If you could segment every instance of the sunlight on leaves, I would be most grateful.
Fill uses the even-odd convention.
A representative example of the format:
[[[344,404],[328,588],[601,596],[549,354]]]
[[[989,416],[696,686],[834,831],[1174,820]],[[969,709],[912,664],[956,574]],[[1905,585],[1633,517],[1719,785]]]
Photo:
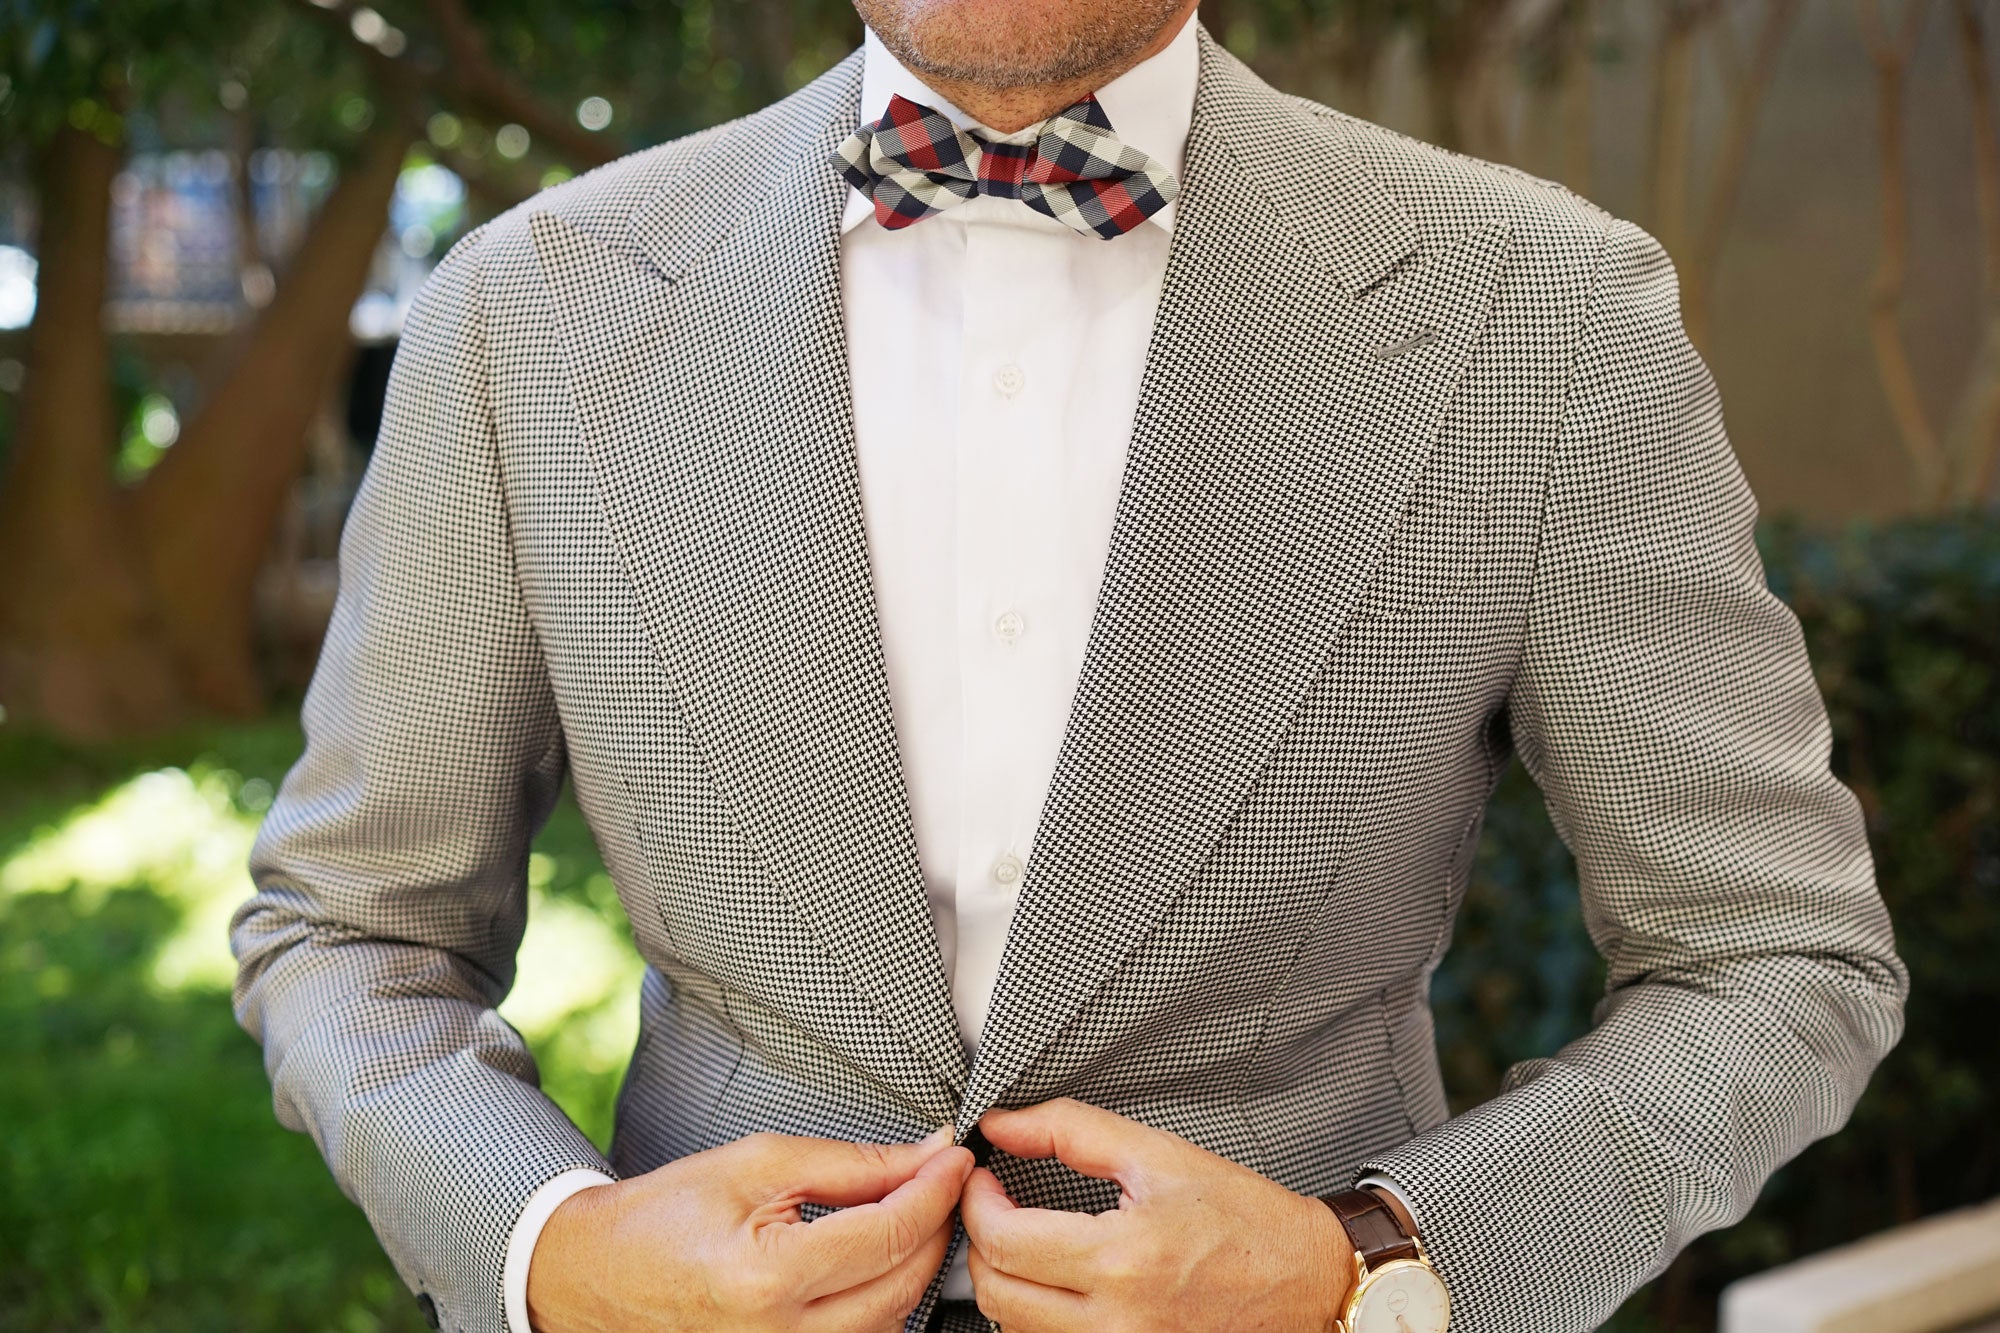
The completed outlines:
[[[139,887],[174,906],[179,924],[160,942],[151,964],[150,979],[161,991],[227,990],[235,973],[226,935],[231,914],[254,891],[247,864],[262,810],[269,800],[268,785],[220,767],[195,765],[140,774],[39,832],[0,862],[0,908],[8,897],[77,889],[86,911],[93,911],[112,890]],[[516,985],[501,1011],[526,1037],[570,1069],[595,1074],[615,1071],[629,1054],[636,1035],[636,996],[642,965],[628,941],[593,907],[550,892],[558,871],[554,859],[537,852],[530,860],[530,913]],[[611,897],[608,881],[589,887],[592,902]]]
[[[514,989],[499,1010],[537,1048],[553,1045],[566,1065],[595,1074],[617,1069],[631,1052],[637,1029],[636,996],[642,965],[634,949],[596,911],[548,892],[556,871],[553,859],[538,852],[530,857],[530,921],[519,957],[520,969]]]
[[[256,826],[256,817],[238,809],[233,798],[241,779],[227,770],[195,766],[192,771],[172,768],[141,774],[30,839],[0,865],[0,896],[61,891],[75,885],[88,909],[115,888],[145,888],[177,907],[181,924],[158,946],[151,977],[162,990],[227,989],[235,969],[225,938],[231,911],[252,891],[246,863]]]

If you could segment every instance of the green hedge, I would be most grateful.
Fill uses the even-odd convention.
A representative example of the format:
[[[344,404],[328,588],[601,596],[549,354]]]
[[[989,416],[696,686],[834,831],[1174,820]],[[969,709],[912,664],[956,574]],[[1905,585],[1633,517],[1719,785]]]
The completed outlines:
[[[1939,521],[1857,530],[1833,539],[1778,524],[1762,534],[1769,582],[1800,615],[1835,733],[1834,769],[1856,790],[1866,812],[1881,885],[1914,979],[1904,1039],[1879,1070],[1846,1131],[1813,1147],[1776,1176],[1744,1223],[1695,1242],[1668,1273],[1628,1305],[1617,1326],[1658,1331],[1712,1328],[1716,1291],[1735,1277],[1929,1213],[2000,1195],[2000,760],[2000,525],[1984,521]],[[1552,1049],[1586,1027],[1604,975],[1581,927],[1573,863],[1549,824],[1539,793],[1516,766],[1504,782],[1491,812],[1456,938],[1434,986],[1442,1060],[1455,1108],[1489,1097],[1508,1063]]]
[[[275,1125],[257,1052],[229,1018],[216,914],[242,893],[240,847],[299,743],[291,716],[86,752],[0,728],[0,1329],[417,1329],[414,1307],[306,1140]],[[2000,1041],[2000,699],[2000,531],[1988,524],[1889,527],[1830,540],[1779,527],[1766,534],[1772,584],[1800,610],[1835,722],[1838,768],[1862,793],[1902,950],[1916,976],[1907,1037],[1877,1077],[1849,1129],[1782,1171],[1745,1224],[1697,1242],[1665,1278],[1629,1303],[1614,1327],[1662,1333],[1711,1325],[1715,1291],[1731,1277],[1934,1210],[2000,1194]],[[1578,918],[1573,867],[1519,770],[1508,777],[1492,810],[1454,948],[1436,982],[1441,1054],[1457,1106],[1488,1096],[1509,1062],[1552,1049],[1585,1026],[1602,977]],[[519,1000],[544,983],[540,1011],[575,1019],[527,1026],[552,1093],[601,1141],[618,1070],[602,1061],[607,1024],[630,1000],[565,991],[557,955],[622,946],[583,912],[616,912],[574,802],[564,801],[536,848],[536,903]]]

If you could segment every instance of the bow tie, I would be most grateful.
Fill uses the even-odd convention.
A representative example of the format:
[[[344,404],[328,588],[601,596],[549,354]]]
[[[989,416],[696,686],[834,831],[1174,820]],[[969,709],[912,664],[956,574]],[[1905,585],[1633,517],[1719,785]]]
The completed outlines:
[[[882,119],[861,126],[832,154],[832,162],[850,184],[873,200],[877,222],[889,229],[905,228],[978,194],[1018,200],[1082,234],[1108,239],[1134,229],[1176,197],[1180,186],[1162,163],[1117,139],[1096,97],[1089,95],[1042,123],[1033,142],[1013,145],[959,129],[937,110],[895,95]]]

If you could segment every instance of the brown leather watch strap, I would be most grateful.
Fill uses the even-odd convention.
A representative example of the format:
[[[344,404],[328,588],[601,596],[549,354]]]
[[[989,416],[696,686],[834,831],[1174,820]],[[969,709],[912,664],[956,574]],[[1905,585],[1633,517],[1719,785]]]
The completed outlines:
[[[1355,1251],[1371,1269],[1392,1261],[1419,1258],[1420,1252],[1416,1239],[1405,1231],[1397,1216],[1379,1194],[1372,1190],[1360,1188],[1325,1197],[1322,1201],[1331,1209],[1344,1228]]]

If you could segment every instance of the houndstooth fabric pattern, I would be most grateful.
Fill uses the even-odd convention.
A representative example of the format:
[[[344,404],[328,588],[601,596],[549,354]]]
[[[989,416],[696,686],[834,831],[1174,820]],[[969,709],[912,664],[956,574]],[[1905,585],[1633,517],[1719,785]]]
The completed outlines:
[[[281,1121],[312,1134],[404,1277],[450,1328],[498,1333],[505,1238],[535,1187],[576,1165],[631,1175],[760,1129],[892,1141],[1060,1094],[1111,1107],[1316,1195],[1384,1170],[1414,1199],[1463,1333],[1591,1329],[1694,1235],[1741,1217],[1770,1171],[1840,1124],[1898,1030],[1905,987],[1854,799],[1829,773],[1829,733],[1794,617],[1766,589],[1714,382],[1681,331],[1673,266],[1650,235],[1544,180],[1432,147],[1268,88],[1207,37],[1173,240],[1091,635],[976,1062],[962,1048],[917,861],[874,616],[840,323],[839,221],[847,186],[828,160],[857,117],[859,54],[771,109],[580,176],[488,223],[453,247],[415,305],[397,358],[382,435],[343,541],[340,600],[305,710],[307,740],[253,851],[257,894],[235,917],[239,1019],[263,1041]],[[1509,1072],[1489,1102],[1448,1116],[1427,1005],[1494,782],[1518,757],[1577,857],[1585,921],[1610,970],[1595,1027]],[[647,961],[639,1039],[605,1155],[544,1098],[522,1040],[497,1015],[523,928],[527,845],[568,775]],[[996,1156],[996,1171],[1024,1204],[1103,1209],[1116,1190],[1054,1164]]]
[[[877,222],[890,230],[904,228],[979,194],[1018,200],[1080,233],[1109,240],[1138,226],[1178,196],[1178,184],[1170,170],[1151,156],[1119,141],[1095,96],[1087,96],[1040,124],[1032,142],[1014,143],[958,129],[938,111],[895,94],[880,120],[862,125],[835,150],[831,160],[846,180],[874,202]]]

